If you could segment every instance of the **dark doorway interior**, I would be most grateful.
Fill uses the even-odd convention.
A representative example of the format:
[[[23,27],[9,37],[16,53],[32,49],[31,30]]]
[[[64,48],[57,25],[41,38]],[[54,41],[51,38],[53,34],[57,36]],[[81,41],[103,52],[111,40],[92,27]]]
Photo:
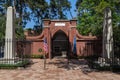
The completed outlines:
[[[57,32],[56,33],[53,37],[52,40],[52,57],[59,56],[63,56],[63,53],[66,53],[66,57],[67,56],[69,44],[67,43],[69,43],[68,38],[64,32],[60,30]]]

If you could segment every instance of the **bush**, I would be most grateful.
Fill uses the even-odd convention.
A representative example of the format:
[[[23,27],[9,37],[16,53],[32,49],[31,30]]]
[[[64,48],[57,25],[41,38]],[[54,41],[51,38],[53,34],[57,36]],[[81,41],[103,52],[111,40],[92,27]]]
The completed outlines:
[[[85,56],[79,56],[76,58],[81,59],[85,58]]]
[[[38,58],[43,59],[43,55],[31,54],[33,55],[24,55],[25,58]]]
[[[17,62],[19,63],[13,64],[2,64],[4,63],[0,64],[0,69],[15,69],[19,67],[24,67],[30,63],[30,61],[28,60],[24,60],[22,61]]]
[[[92,55],[88,56],[77,56],[78,59],[84,59],[82,58],[89,59],[93,59],[91,60],[96,59],[98,59],[99,56],[97,55]]]
[[[33,54],[35,55],[31,55],[31,58],[38,58],[43,59],[43,55],[37,55]]]

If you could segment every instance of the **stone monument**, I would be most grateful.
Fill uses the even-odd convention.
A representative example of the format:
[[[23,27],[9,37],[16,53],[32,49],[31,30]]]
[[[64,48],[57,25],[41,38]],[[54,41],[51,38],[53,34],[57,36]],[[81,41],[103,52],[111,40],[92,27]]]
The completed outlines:
[[[105,58],[112,59],[110,58],[114,57],[114,52],[113,47],[114,49],[113,44],[113,33],[112,26],[112,22],[111,9],[110,8],[106,8],[104,13],[104,17],[103,30],[103,50],[102,54],[103,52],[102,57]]]
[[[7,14],[6,27],[5,40],[5,49],[4,58],[7,59],[14,59],[15,57],[15,33],[14,20],[15,15],[14,12],[14,8],[10,6],[10,7],[7,8]],[[12,60],[12,62],[13,62],[13,61]]]

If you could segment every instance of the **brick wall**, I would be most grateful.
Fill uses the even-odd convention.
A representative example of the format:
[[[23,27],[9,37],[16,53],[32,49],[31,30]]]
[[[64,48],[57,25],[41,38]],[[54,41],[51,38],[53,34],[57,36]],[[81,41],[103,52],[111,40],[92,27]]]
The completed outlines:
[[[77,44],[77,55],[82,56],[87,56],[95,54],[99,54],[101,53],[97,53],[100,52],[101,51],[101,47],[102,46],[96,43],[95,44],[92,42],[97,42],[98,39],[94,36],[90,35],[88,36],[84,36],[80,35],[76,29],[77,21],[75,20],[53,20],[45,19],[44,22],[44,28],[42,33],[38,36],[31,36],[33,37],[26,35],[26,40],[32,41],[31,44],[27,44],[26,49],[26,53],[30,52],[32,52],[28,54],[41,54],[38,51],[39,48],[42,48],[43,50],[43,40],[45,36],[47,38],[48,48],[48,57],[51,58],[52,52],[52,44],[51,42],[53,37],[57,32],[61,30],[62,31],[63,31],[68,38],[69,46],[69,51],[68,51],[69,53],[67,54],[72,54],[73,42],[74,36],[76,36]],[[56,23],[60,25],[55,26]],[[99,52],[95,52],[96,50]],[[27,34],[27,32],[24,33]],[[30,48],[29,50],[27,49]],[[100,51],[98,51],[99,49]]]

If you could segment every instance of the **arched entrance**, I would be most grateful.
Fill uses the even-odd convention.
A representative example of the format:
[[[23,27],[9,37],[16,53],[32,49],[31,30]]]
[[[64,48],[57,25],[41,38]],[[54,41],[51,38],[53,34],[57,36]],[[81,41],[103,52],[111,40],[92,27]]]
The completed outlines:
[[[52,52],[52,57],[59,56],[63,56],[63,53],[66,53],[66,57],[68,52],[69,48],[68,50],[69,46],[69,41],[67,35],[61,30],[60,30],[56,32],[53,37],[51,41],[52,41],[52,46],[51,44]]]

